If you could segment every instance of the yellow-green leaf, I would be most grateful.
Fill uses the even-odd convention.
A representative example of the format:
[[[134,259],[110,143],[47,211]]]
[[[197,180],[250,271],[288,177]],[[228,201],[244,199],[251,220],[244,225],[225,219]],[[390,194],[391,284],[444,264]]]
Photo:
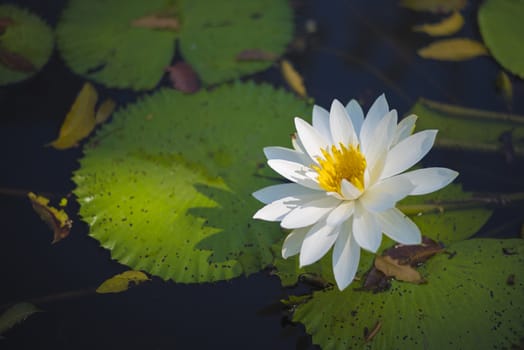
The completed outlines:
[[[30,200],[33,208],[44,222],[53,230],[54,236],[52,243],[55,243],[67,237],[72,227],[72,220],[70,220],[67,214],[64,210],[59,210],[49,205],[49,199],[45,197],[37,195],[29,191],[28,196]]]
[[[478,56],[487,55],[488,52],[485,46],[481,43],[477,41],[465,38],[456,38],[452,39],[448,39],[436,41],[431,44],[430,45],[418,50],[419,55],[424,58],[448,61],[458,61],[467,60]]]
[[[130,270],[114,276],[111,278],[103,282],[96,290],[96,292],[101,294],[108,293],[117,293],[125,291],[130,287],[130,283],[139,284],[149,280],[148,276],[144,272],[138,271]]]
[[[95,117],[95,122],[96,124],[100,124],[106,121],[112,113],[114,111],[116,104],[114,100],[110,99],[106,99],[100,106],[96,112]]]
[[[459,31],[463,27],[464,23],[464,19],[460,12],[455,11],[448,17],[437,23],[425,24],[413,27],[413,31],[426,33],[431,36],[442,36],[451,35]]]
[[[62,125],[58,137],[55,141],[51,142],[51,146],[57,149],[65,149],[73,147],[81,140],[90,134],[95,126],[95,106],[98,96],[94,87],[89,83],[85,83],[73,104]]]
[[[301,76],[295,69],[290,62],[286,60],[281,60],[281,70],[284,77],[289,86],[301,97],[306,97],[307,93]]]
[[[511,104],[513,97],[513,87],[511,81],[509,77],[504,71],[500,71],[496,79],[496,84],[497,88],[502,95],[504,99],[508,105]]]
[[[9,308],[3,313],[0,316],[0,334],[2,334],[11,328],[18,323],[22,322],[28,317],[34,313],[41,311],[34,305],[30,303],[24,302],[19,303],[15,304]]]

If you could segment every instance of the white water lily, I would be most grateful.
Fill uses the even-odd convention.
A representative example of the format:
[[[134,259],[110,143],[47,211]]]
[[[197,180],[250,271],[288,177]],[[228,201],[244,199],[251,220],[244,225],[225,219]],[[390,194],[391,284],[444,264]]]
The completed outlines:
[[[281,147],[268,147],[264,149],[270,167],[284,177],[293,182],[266,187],[252,194],[266,205],[254,214],[254,218],[269,221],[279,221],[282,228],[292,230],[283,242],[282,253],[284,258],[299,254],[300,267],[314,263],[326,254],[333,245],[333,269],[338,288],[342,290],[350,284],[354,278],[358,267],[361,248],[374,253],[380,246],[383,233],[401,244],[421,244],[421,233],[416,224],[396,208],[396,203],[409,195],[420,195],[436,191],[450,183],[459,173],[446,168],[427,168],[404,172],[423,158],[433,145],[438,130],[427,130],[412,134],[417,117],[410,115],[397,124],[397,111],[389,109],[386,99],[382,94],[370,108],[365,118],[360,106],[354,99],[344,107],[338,100],[334,100],[329,111],[317,106],[313,108],[312,126],[299,117],[295,118],[296,136],[293,140],[293,149]]]

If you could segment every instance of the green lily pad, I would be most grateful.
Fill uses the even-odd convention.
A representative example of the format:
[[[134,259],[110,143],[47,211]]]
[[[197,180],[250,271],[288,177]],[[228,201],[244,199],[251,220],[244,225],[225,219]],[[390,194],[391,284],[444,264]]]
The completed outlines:
[[[478,13],[478,20],[481,34],[488,48],[499,63],[505,68],[524,79],[524,49],[522,46],[522,39],[524,36],[524,23],[521,21],[524,16],[524,3],[521,1],[507,0],[485,0],[481,6]]]
[[[463,240],[472,236],[485,224],[492,214],[492,210],[481,208],[469,208],[457,210],[444,208],[449,201],[459,201],[471,199],[472,194],[462,190],[459,184],[451,184],[436,192],[421,196],[410,196],[400,202],[398,206],[401,210],[405,211],[417,225],[420,229],[423,235],[447,246],[452,243]],[[282,285],[287,286],[295,284],[301,275],[307,273],[316,275],[330,283],[334,283],[334,277],[332,272],[331,251],[318,262],[300,269],[298,263],[298,255],[283,260],[280,251],[282,242],[274,246],[275,258],[273,264],[277,269],[276,273],[281,279]],[[370,262],[374,258],[373,254],[361,250],[360,270],[356,276],[360,276],[369,269]],[[394,242],[383,234],[383,241],[378,251],[379,253],[385,249],[389,248]],[[422,213],[426,205],[432,206],[439,202],[436,209]],[[443,205],[439,210],[438,205]]]
[[[270,246],[283,236],[278,225],[251,219],[261,204],[250,195],[254,191],[281,180],[264,175],[272,173],[265,166],[265,158],[262,149],[268,145],[290,145],[289,130],[293,130],[293,116],[298,115],[309,115],[312,108],[290,94],[266,85],[244,84],[238,83],[231,86],[223,86],[210,92],[202,91],[190,96],[168,89],[162,90],[116,113],[111,124],[106,125],[85,147],[85,157],[80,160],[81,166],[74,176],[81,217],[90,225],[90,235],[99,241],[102,246],[110,250],[113,258],[137,270],[143,270],[160,277],[186,283],[222,280],[256,272],[271,263],[273,256]]]
[[[392,281],[392,288],[384,292],[374,293],[347,288],[342,293],[335,288],[314,293],[312,298],[297,307],[292,321],[303,323],[313,339],[313,343],[318,344],[325,350],[340,349],[493,349],[509,348],[519,343],[524,331],[524,239],[497,240],[485,239],[473,239],[455,243],[449,248],[457,253],[450,259],[448,255],[442,254],[432,257],[420,270],[428,284],[415,284]],[[370,339],[365,340],[376,328],[378,332]]]
[[[52,30],[42,19],[26,10],[13,5],[0,5],[0,18],[12,23],[7,25],[4,32],[0,34],[0,85],[22,81],[32,76],[42,68],[48,61],[53,50],[54,40]]]
[[[500,139],[503,134],[507,133],[511,133],[512,143],[517,153],[522,151],[524,147],[524,124],[520,116],[511,115],[467,108],[451,105],[444,104],[424,99],[420,99],[413,107],[411,113],[418,114],[417,127],[418,130],[429,129],[439,129],[436,146],[441,147],[457,147],[467,149],[489,152],[499,152],[502,145]]]
[[[166,31],[131,26],[132,21],[141,17],[164,10],[169,6],[170,2],[165,0],[135,1],[98,0],[92,1],[72,0],[64,11],[56,30],[58,47],[68,66],[76,73],[85,77],[112,87],[129,87],[135,89],[151,89],[155,87],[164,73],[164,69],[169,65],[175,51],[175,40],[178,35],[175,31]]]
[[[281,0],[246,1],[236,0],[219,2],[212,0],[194,0],[190,1],[156,0],[149,1],[131,0],[123,4],[118,0],[98,0],[92,1],[72,0],[64,12],[57,29],[58,46],[66,62],[76,73],[111,87],[132,88],[138,90],[155,88],[174,56],[176,39],[180,40],[181,55],[192,65],[205,85],[221,82],[266,69],[273,63],[268,61],[248,62],[236,61],[236,55],[244,50],[257,49],[274,53],[276,58],[283,53],[292,36],[293,25],[292,14],[287,1]],[[166,12],[181,24],[178,30],[170,30],[136,27],[131,24],[134,20],[156,14],[165,15]]]

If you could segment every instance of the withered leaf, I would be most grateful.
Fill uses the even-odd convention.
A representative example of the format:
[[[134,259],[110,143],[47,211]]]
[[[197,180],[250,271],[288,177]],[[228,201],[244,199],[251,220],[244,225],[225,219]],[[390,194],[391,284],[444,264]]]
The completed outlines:
[[[49,144],[57,149],[67,149],[75,146],[83,139],[89,135],[98,123],[101,123],[109,117],[115,107],[115,102],[110,99],[104,101],[95,114],[95,107],[98,97],[96,90],[90,83],[86,82],[77,96],[60,129],[58,138]]]
[[[378,333],[380,330],[382,326],[382,323],[379,319],[371,331],[368,331],[367,328],[365,328],[364,341],[367,342],[371,341]]]
[[[387,277],[393,277],[398,280],[408,282],[415,283],[419,284],[424,282],[424,280],[418,271],[409,265],[403,265],[399,264],[398,260],[393,259],[389,256],[376,256],[374,264],[376,268],[384,273]]]
[[[0,63],[11,70],[29,73],[35,71],[36,67],[26,58],[19,54],[10,51],[0,46]]]
[[[247,49],[242,51],[236,55],[236,60],[239,61],[272,61],[276,60],[278,56],[272,52],[266,51],[259,49]]]
[[[397,245],[384,251],[383,255],[389,256],[393,259],[397,260],[401,265],[408,265],[415,266],[426,261],[431,257],[436,254],[444,251],[444,249],[441,245],[429,238],[423,236],[422,243],[418,245]]]
[[[95,124],[100,124],[106,121],[112,113],[114,111],[116,104],[114,100],[110,99],[106,99],[101,104],[96,112],[95,117]]]
[[[502,95],[507,104],[510,105],[512,101],[513,97],[513,86],[509,77],[504,71],[500,71],[496,79],[496,85],[497,89]]]
[[[460,12],[455,11],[448,17],[437,23],[425,24],[413,27],[413,31],[419,32],[423,32],[429,35],[434,36],[444,36],[453,34],[459,31],[463,27],[464,23],[464,19]]]
[[[144,272],[138,271],[130,270],[114,276],[108,279],[101,284],[96,290],[96,292],[101,294],[110,293],[118,293],[124,291],[128,289],[131,283],[135,284],[139,284],[150,280],[148,276]]]
[[[67,237],[69,234],[72,227],[73,221],[69,219],[68,215],[64,210],[60,210],[48,205],[50,200],[48,198],[34,194],[33,192],[29,192],[28,197],[30,200],[33,208],[44,222],[52,229],[54,234],[52,243],[55,243]]]
[[[303,78],[300,75],[295,69],[290,62],[286,60],[281,60],[281,70],[284,78],[293,91],[294,91],[301,97],[306,97],[307,93],[303,82]]]
[[[462,61],[484,55],[488,55],[488,50],[483,44],[477,41],[465,38],[454,38],[452,39],[446,39],[437,41],[425,47],[418,50],[418,54],[423,58],[448,61]]]
[[[174,65],[167,67],[166,70],[169,74],[170,81],[172,82],[174,88],[183,92],[188,93],[194,93],[198,91],[200,87],[198,76],[197,74],[189,64],[184,62],[179,62]]]
[[[137,27],[153,29],[164,30],[178,30],[180,26],[179,20],[175,17],[165,16],[157,14],[152,14],[133,20],[131,23],[132,26]]]
[[[388,277],[381,271],[377,269],[373,266],[365,275],[363,287],[360,290],[371,291],[375,293],[387,290],[391,287],[391,284]]]

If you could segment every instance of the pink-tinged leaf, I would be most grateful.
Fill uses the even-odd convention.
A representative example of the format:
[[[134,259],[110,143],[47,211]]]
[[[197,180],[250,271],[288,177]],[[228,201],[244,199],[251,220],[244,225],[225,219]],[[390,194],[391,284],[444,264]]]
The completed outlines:
[[[259,49],[247,49],[242,51],[236,55],[236,60],[239,61],[272,61],[276,60],[278,56],[272,52],[266,51]]]
[[[35,66],[26,58],[14,52],[12,52],[4,48],[0,48],[0,64],[1,64],[10,69],[16,71],[25,72],[27,73],[36,71]]]
[[[174,88],[183,92],[188,93],[195,93],[200,89],[200,85],[197,73],[193,69],[190,65],[184,62],[179,62],[172,66],[167,67],[166,70],[169,74],[170,81],[172,82]]]
[[[170,30],[175,31],[179,29],[180,25],[179,21],[176,17],[162,16],[157,14],[153,14],[136,19],[131,22],[131,26],[151,29],[166,30]]]

